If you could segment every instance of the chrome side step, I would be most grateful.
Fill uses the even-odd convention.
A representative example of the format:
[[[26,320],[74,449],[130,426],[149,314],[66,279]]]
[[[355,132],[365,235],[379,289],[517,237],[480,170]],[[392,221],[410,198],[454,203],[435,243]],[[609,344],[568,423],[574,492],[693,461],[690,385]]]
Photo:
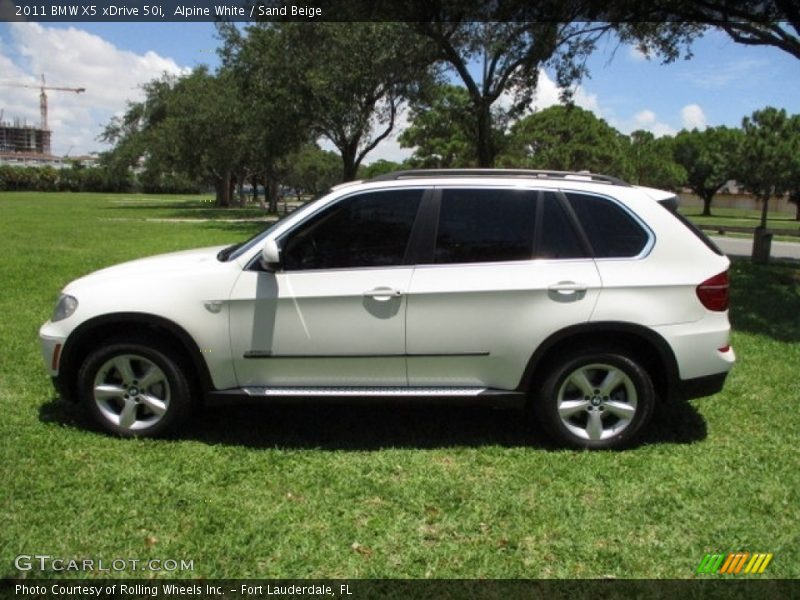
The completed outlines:
[[[243,392],[252,396],[264,396],[287,397],[293,396],[310,397],[401,397],[416,396],[444,396],[455,397],[470,396],[474,397],[487,392],[487,388],[471,387],[428,388],[390,387],[316,387],[312,388],[298,387],[244,387]]]
[[[503,407],[523,406],[527,397],[524,393],[481,387],[370,387],[274,387],[255,386],[214,391],[207,393],[207,400],[211,403],[222,403],[239,400],[254,401],[294,402],[306,399],[316,401],[389,401],[425,403],[467,403]]]

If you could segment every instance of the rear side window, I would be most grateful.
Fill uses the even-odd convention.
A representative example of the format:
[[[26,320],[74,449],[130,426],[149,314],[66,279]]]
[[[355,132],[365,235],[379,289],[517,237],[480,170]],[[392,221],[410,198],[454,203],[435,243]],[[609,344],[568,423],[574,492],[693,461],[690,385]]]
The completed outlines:
[[[535,226],[537,192],[524,190],[482,189],[443,189],[442,194],[434,262],[443,264],[527,260],[532,258]]]
[[[633,257],[639,255],[644,249],[648,240],[648,233],[623,208],[610,200],[599,196],[571,192],[567,192],[566,197],[587,236],[596,258],[604,258]]]

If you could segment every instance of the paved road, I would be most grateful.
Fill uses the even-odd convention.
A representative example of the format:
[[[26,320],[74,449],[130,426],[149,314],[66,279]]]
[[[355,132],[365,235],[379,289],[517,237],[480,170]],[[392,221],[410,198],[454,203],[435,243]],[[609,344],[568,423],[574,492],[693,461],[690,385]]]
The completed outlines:
[[[712,238],[725,253],[732,256],[751,256],[752,248],[752,238],[722,237],[724,236],[712,236]],[[787,258],[800,260],[800,243],[795,242],[773,241],[771,247],[771,257],[776,258]]]

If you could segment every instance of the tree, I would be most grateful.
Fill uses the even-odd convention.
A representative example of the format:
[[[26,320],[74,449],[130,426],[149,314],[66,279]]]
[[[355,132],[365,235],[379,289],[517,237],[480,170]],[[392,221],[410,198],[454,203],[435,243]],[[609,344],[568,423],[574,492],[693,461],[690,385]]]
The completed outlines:
[[[795,204],[796,208],[795,219],[800,222],[800,115],[793,115],[790,119],[789,125],[790,147],[795,149],[791,152],[789,168],[789,201]]]
[[[316,197],[327,191],[340,180],[341,169],[339,157],[335,153],[322,150],[315,144],[306,144],[301,149],[285,158],[285,175],[282,179],[283,183],[294,189],[299,199],[302,193]]]
[[[475,142],[477,132],[472,114],[472,105],[468,93],[465,88],[453,85],[437,85],[429,88],[425,94],[415,99],[409,106],[409,125],[398,138],[401,146],[405,148],[414,148],[414,152],[409,162],[415,167],[430,168],[444,168],[476,166],[478,161]],[[503,137],[502,125],[496,122],[492,124],[493,147],[499,146],[499,139]]]
[[[404,164],[386,160],[384,159],[380,159],[368,165],[362,165],[359,171],[359,179],[370,179],[374,177],[405,169],[406,167]]]
[[[673,147],[674,139],[668,136],[656,138],[653,133],[643,130],[636,130],[630,134],[627,154],[633,176],[632,183],[666,189],[675,189],[686,180],[686,173],[682,166],[676,163],[673,158]]]
[[[215,186],[217,206],[230,206],[235,172],[240,168],[243,157],[242,133],[245,129],[244,116],[236,86],[228,73],[210,74],[206,67],[199,67],[182,78],[166,75],[144,86],[145,100],[131,103],[123,116],[111,120],[101,138],[116,145],[103,161],[108,169],[121,175],[132,167],[143,167],[141,177],[146,185],[154,185],[164,177],[169,177],[177,172]]]
[[[561,170],[589,170],[594,172],[612,174],[623,178],[628,176],[625,153],[626,145],[624,136],[590,111],[574,106],[552,106],[523,118],[512,126],[507,154],[500,158],[500,162],[505,166]]]
[[[474,142],[478,165],[491,168],[499,152],[492,133],[493,111],[501,97],[506,101],[501,109],[507,119],[514,121],[530,107],[542,68],[551,68],[562,91],[563,99],[569,99],[575,84],[588,74],[585,60],[602,37],[616,30],[623,41],[646,40],[648,47],[668,61],[678,57],[680,47],[701,29],[691,25],[671,23],[639,23],[633,27],[616,18],[616,11],[597,11],[595,2],[584,1],[564,2],[560,0],[532,2],[513,0],[500,4],[471,0],[459,2],[427,2],[417,7],[420,12],[410,25],[417,34],[431,41],[436,49],[438,60],[459,77],[469,96],[475,135]]]
[[[287,60],[280,29],[267,27],[243,32],[231,24],[218,25],[218,31],[223,42],[220,52],[224,67],[231,75],[240,96],[239,102],[244,112],[242,136],[242,148],[247,176],[255,192],[260,184],[265,188],[266,203],[262,206],[272,212],[277,210],[280,180],[287,175],[287,156],[299,151],[303,145],[312,143],[314,137],[306,106],[293,88],[293,81],[298,76],[278,67]]]
[[[201,66],[178,81],[166,100],[166,116],[153,131],[158,142],[151,140],[150,147],[153,152],[161,154],[172,167],[193,177],[209,181],[216,189],[217,206],[230,206],[235,175],[244,157],[242,150],[242,133],[245,128],[238,90],[229,74],[223,72],[214,76]]]
[[[675,161],[686,170],[686,182],[690,189],[703,200],[703,216],[710,216],[713,197],[726,182],[733,177],[737,155],[741,141],[741,130],[721,126],[703,130],[681,131],[675,138],[673,150]]]
[[[399,23],[370,22],[348,23],[318,22],[314,23],[261,23],[247,28],[244,35],[228,35],[227,60],[243,69],[259,75],[263,81],[284,91],[288,106],[297,107],[305,117],[314,133],[329,139],[340,152],[342,163],[342,181],[353,180],[364,157],[392,132],[399,107],[425,78],[426,67],[431,61],[424,48],[410,44],[405,26]],[[276,52],[261,53],[261,47],[278,48]]]
[[[791,181],[792,165],[796,156],[800,151],[799,140],[792,127],[792,122],[785,110],[767,107],[743,119],[742,126],[744,135],[737,160],[738,166],[736,179],[762,202],[760,227],[766,228],[767,224],[769,198],[791,192]]]
[[[773,46],[800,59],[800,8],[795,0],[762,0],[758,2],[738,3],[727,0],[654,0],[646,3],[636,2],[617,2],[617,4],[630,8],[628,14],[621,14],[621,18],[633,22],[671,21],[701,23],[718,28],[726,33],[735,42],[748,45]]]

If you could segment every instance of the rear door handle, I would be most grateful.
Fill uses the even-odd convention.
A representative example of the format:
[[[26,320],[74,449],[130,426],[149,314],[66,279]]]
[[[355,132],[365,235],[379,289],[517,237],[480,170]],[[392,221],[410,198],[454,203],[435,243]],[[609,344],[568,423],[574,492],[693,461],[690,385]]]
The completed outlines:
[[[401,291],[388,287],[379,287],[364,292],[362,296],[371,298],[380,301],[387,301],[393,298],[397,298],[403,295]]]
[[[563,281],[549,285],[547,290],[564,294],[580,292],[584,292],[588,290],[588,285],[584,283],[571,281]]]

